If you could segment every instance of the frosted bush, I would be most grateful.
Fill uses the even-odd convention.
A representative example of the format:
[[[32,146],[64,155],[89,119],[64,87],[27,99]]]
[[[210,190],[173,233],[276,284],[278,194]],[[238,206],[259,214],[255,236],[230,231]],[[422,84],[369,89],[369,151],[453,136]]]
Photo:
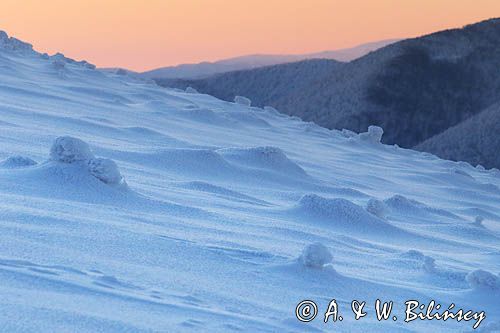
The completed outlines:
[[[321,268],[332,261],[333,257],[327,247],[322,244],[317,242],[318,243],[313,243],[305,247],[299,259],[299,260],[304,266],[312,268]]]
[[[123,178],[119,171],[119,170],[116,164],[113,160],[101,158],[93,158],[88,161],[88,165],[90,173],[95,177],[107,184],[119,184],[123,182]]]
[[[121,68],[120,68],[116,70],[115,74],[118,75],[124,76],[127,75],[127,71]]]
[[[388,208],[387,207],[385,203],[379,200],[375,199],[370,199],[367,204],[366,206],[366,210],[373,215],[374,215],[382,219],[386,218]]]
[[[234,101],[237,105],[238,104],[246,106],[251,106],[251,100],[245,97],[241,96],[235,96]]]
[[[196,89],[189,86],[189,87],[186,88],[185,92],[188,93],[192,94],[196,94],[199,92]]]
[[[53,144],[50,151],[50,156],[51,160],[66,163],[72,163],[78,161],[82,161],[91,159],[94,157],[87,143],[79,139],[73,137],[67,136],[63,136],[56,139]]]
[[[404,253],[403,252],[403,257],[410,259],[415,265],[416,267],[424,270],[425,271],[430,273],[435,271],[435,259],[429,256],[425,255],[421,252],[417,250],[411,249]]]
[[[359,138],[362,140],[374,143],[380,143],[384,132],[382,128],[378,126],[369,126],[367,132],[359,134]]]
[[[473,289],[494,290],[500,289],[500,282],[498,277],[491,273],[487,271],[481,270],[476,270],[471,272],[466,276],[466,280]]]
[[[476,216],[475,219],[474,224],[478,226],[482,226],[483,220],[484,222],[484,217],[480,216]]]

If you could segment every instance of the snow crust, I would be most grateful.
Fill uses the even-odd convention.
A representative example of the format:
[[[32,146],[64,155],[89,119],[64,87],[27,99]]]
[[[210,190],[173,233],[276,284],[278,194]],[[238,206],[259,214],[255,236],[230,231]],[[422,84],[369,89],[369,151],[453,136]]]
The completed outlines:
[[[277,110],[224,102],[210,96],[163,88],[132,76],[92,70],[92,65],[65,57],[42,55],[0,33],[0,243],[0,324],[4,332],[278,332],[331,331],[319,318],[303,327],[293,313],[299,301],[311,297],[320,307],[332,297],[348,305],[354,297],[373,305],[376,299],[393,300],[399,312],[407,299],[437,299],[444,308],[453,303],[464,309],[483,310],[488,314],[483,327],[496,327],[500,313],[498,282],[500,245],[500,172],[442,160],[428,154],[381,144],[382,130],[375,127],[364,133],[330,130],[281,114]],[[340,331],[367,332],[446,332],[471,331],[470,322],[444,321],[380,322],[372,315],[357,321],[346,315],[344,321],[333,324]],[[65,65],[55,70],[54,62]]]

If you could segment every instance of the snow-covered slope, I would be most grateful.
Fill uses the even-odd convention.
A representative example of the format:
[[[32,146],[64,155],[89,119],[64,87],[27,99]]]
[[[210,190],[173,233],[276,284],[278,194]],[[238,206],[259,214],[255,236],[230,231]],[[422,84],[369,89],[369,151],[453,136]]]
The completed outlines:
[[[447,308],[451,302],[464,309],[487,312],[480,328],[499,326],[500,216],[500,171],[476,169],[467,164],[444,161],[431,155],[380,144],[380,131],[375,128],[362,135],[328,130],[278,113],[271,108],[260,109],[222,101],[207,95],[170,90],[124,76],[96,71],[90,65],[42,55],[25,48],[13,47],[9,39],[0,48],[0,321],[2,332],[228,332],[235,331],[258,332],[351,331],[471,331],[473,322],[416,321],[404,324],[404,300],[415,299],[426,302],[433,298]],[[323,324],[321,313],[313,323],[302,324],[294,316],[296,305],[305,298],[315,300],[323,313],[332,297],[338,301],[345,321]],[[377,322],[372,306],[377,298],[394,301],[398,321]],[[369,315],[356,323],[349,311],[352,299],[367,300]]]
[[[195,64],[183,64],[175,66],[164,67],[137,74],[141,77],[155,79],[190,79],[206,77],[212,75],[233,71],[294,62],[310,59],[329,59],[346,62],[356,59],[368,53],[398,41],[397,39],[390,39],[362,44],[354,47],[336,50],[305,54],[291,55],[281,55],[261,54],[249,55],[220,60],[213,62],[203,62]]]
[[[430,152],[446,158],[457,160],[467,160],[476,165],[481,164],[488,168],[500,165],[500,155],[498,151],[500,147],[500,102],[487,108],[482,112],[451,128],[419,144],[416,149]]]
[[[312,121],[324,127],[339,129],[345,128],[358,132],[373,124],[383,127],[387,131],[382,142],[412,148],[479,113],[500,100],[500,19],[496,18],[468,25],[460,29],[445,30],[421,37],[403,40],[379,49],[349,63],[322,60],[321,62],[312,60],[296,63],[228,73],[197,80],[157,80],[159,84],[171,87],[184,88],[191,86],[200,92],[209,94],[231,102],[236,94],[250,97],[256,106],[270,105],[289,115],[297,116],[306,121]],[[492,162],[471,149],[465,154],[456,154],[456,152],[439,155],[444,158],[463,159],[469,163],[478,162],[485,165]],[[315,62],[318,70],[309,70]]]

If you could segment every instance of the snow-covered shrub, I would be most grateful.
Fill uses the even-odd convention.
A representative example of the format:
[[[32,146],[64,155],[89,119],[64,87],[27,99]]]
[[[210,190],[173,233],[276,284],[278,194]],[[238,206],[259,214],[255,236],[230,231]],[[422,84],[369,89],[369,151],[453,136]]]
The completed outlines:
[[[241,96],[235,96],[234,101],[237,105],[238,104],[246,106],[251,106],[251,100],[245,97]]]
[[[73,137],[67,136],[63,136],[56,139],[53,144],[50,151],[50,156],[51,160],[66,163],[72,163],[78,161],[82,161],[91,159],[94,157],[92,153],[88,144],[81,140]]]
[[[119,184],[123,182],[123,178],[116,164],[113,160],[101,158],[93,158],[88,161],[88,165],[90,173],[97,178],[107,184]]]
[[[195,88],[188,86],[185,91],[187,93],[193,94],[197,94],[198,92]]]
[[[127,75],[127,71],[121,68],[120,68],[116,70],[115,74],[118,75],[124,76]]]
[[[403,252],[403,257],[410,259],[415,265],[416,268],[422,269],[427,272],[430,273],[435,271],[435,259],[429,256],[425,255],[421,252],[417,250],[411,249],[404,253]]]
[[[368,127],[368,131],[364,133],[360,133],[359,136],[360,139],[366,141],[374,143],[380,143],[384,132],[382,128],[378,126],[373,126],[373,125]]]
[[[0,31],[0,48],[6,50],[14,51],[29,52],[33,52],[33,48],[31,44],[22,41],[18,39],[13,37],[9,37],[4,31]]]
[[[37,164],[38,163],[30,158],[18,155],[14,155],[0,162],[0,167],[9,168],[14,168],[32,166]]]
[[[478,226],[482,226],[483,220],[484,222],[484,217],[482,216],[476,216],[474,222],[474,224]]]
[[[427,272],[433,272],[435,269],[435,259],[431,257],[427,256],[425,256],[423,261],[422,264],[422,268]]]
[[[466,275],[466,280],[473,289],[491,290],[495,290],[500,289],[500,278],[491,273],[487,271],[481,270],[476,270],[471,272]]]
[[[331,263],[333,257],[327,247],[320,243],[318,242],[307,245],[302,252],[301,256],[299,257],[299,261],[305,266],[311,268],[323,268],[327,264]]]
[[[379,200],[371,198],[368,202],[366,206],[366,210],[370,213],[382,219],[385,219],[387,214],[388,209],[387,205],[383,202]]]

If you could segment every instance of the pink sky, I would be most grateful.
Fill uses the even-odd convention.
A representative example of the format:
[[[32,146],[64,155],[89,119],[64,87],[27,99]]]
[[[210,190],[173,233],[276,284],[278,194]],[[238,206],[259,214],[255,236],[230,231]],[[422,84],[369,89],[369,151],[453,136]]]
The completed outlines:
[[[123,67],[135,70],[144,70],[175,64],[214,60],[241,55],[258,53],[289,54],[305,53],[349,47],[366,42],[390,38],[411,37],[443,29],[461,26],[488,18],[500,16],[500,1],[496,0],[289,0],[69,0],[0,0],[0,30],[33,44],[38,51],[52,53],[61,52],[70,57],[87,60],[101,67]]]

